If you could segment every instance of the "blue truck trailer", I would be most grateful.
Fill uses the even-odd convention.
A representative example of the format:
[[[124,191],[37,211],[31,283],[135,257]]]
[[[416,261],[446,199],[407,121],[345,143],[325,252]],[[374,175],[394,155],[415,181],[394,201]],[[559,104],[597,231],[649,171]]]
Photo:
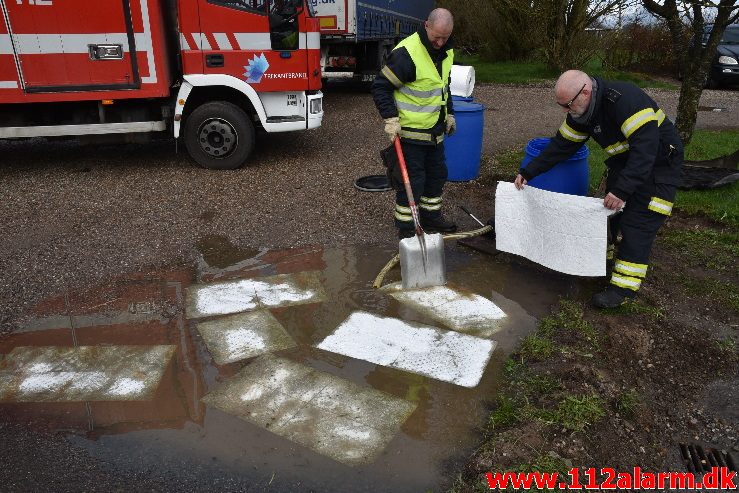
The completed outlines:
[[[421,26],[431,10],[436,6],[434,0],[307,0],[314,14],[319,20],[321,32],[321,60],[324,79],[350,79],[371,82],[384,64],[390,52],[399,41],[413,33]]]

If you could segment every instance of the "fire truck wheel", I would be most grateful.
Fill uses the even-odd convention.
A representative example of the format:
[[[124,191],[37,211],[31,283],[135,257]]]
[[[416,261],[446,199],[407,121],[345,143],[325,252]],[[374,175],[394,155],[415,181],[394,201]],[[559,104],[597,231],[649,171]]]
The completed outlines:
[[[254,148],[255,138],[255,131],[253,125],[244,111],[232,103],[224,102],[211,102],[202,105],[194,110],[186,119],[184,131],[185,144],[189,154],[200,166],[211,169],[235,169],[240,167],[244,164]]]

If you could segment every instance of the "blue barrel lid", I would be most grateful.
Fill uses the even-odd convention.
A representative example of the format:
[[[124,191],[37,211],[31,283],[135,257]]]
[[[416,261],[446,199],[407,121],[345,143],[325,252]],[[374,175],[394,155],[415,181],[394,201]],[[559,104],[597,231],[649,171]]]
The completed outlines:
[[[536,157],[547,147],[551,139],[547,137],[548,138],[535,138],[530,140],[527,145],[525,151],[529,156]],[[589,156],[589,149],[587,145],[583,145],[575,154],[571,156],[568,160],[577,160],[585,158]],[[454,110],[457,109],[455,104]]]
[[[484,106],[480,103],[461,101],[454,101],[453,108],[455,113],[460,112],[478,112],[484,110]]]

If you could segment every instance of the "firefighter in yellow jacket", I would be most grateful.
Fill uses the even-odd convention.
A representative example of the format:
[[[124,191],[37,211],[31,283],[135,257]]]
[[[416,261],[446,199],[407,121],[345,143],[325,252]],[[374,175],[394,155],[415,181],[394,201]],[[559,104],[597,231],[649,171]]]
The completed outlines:
[[[450,233],[456,231],[456,225],[442,218],[442,188],[448,177],[443,144],[444,134],[451,135],[456,129],[449,86],[450,74],[453,61],[453,52],[450,39],[453,28],[453,16],[447,9],[437,8],[431,12],[423,27],[399,43],[391,53],[386,64],[372,86],[374,102],[385,123],[385,130],[391,141],[400,138],[413,194],[419,205],[420,218],[423,228],[428,232]],[[407,194],[404,188],[396,191],[395,222],[400,239],[415,235]]]

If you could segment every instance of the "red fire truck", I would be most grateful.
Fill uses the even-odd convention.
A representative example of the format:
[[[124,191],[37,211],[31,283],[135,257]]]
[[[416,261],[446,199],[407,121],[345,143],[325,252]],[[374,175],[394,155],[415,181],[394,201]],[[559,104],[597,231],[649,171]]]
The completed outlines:
[[[110,0],[94,2],[87,0],[0,0],[3,21],[0,25],[0,139],[117,134],[138,136],[167,131],[182,141],[195,162],[207,168],[230,169],[243,165],[254,147],[256,128],[271,133],[319,128],[323,117],[321,85],[319,24],[302,0]]]

